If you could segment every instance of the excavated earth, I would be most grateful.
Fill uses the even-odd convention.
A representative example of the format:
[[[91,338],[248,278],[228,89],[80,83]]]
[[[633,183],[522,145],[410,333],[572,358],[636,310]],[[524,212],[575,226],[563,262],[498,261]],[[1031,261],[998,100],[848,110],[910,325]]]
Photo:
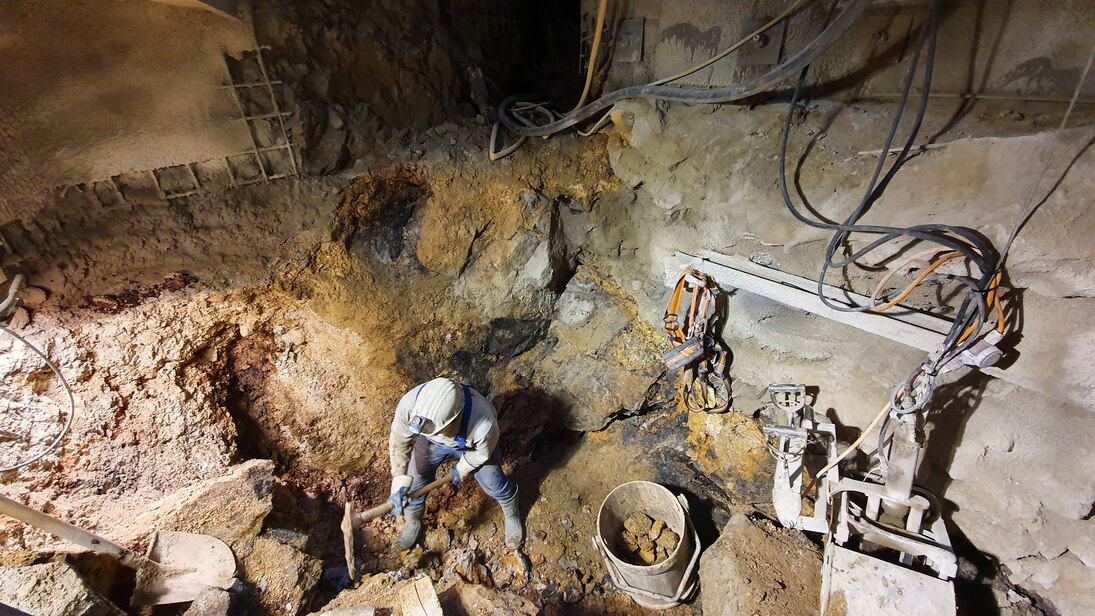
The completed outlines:
[[[635,204],[651,197],[613,173],[660,168],[620,143],[651,120],[637,107],[621,117],[617,136],[530,142],[519,155],[491,165],[482,154],[488,128],[448,123],[416,134],[398,131],[340,176],[285,180],[190,199],[163,211],[136,205],[108,211],[61,202],[35,222],[3,230],[16,253],[46,256],[19,264],[34,283],[14,324],[59,363],[76,396],[74,426],[56,454],[0,478],[7,491],[28,504],[140,550],[152,528],[204,531],[224,539],[235,550],[242,582],[237,609],[293,614],[364,606],[393,607],[411,577],[429,575],[449,605],[532,605],[546,614],[642,612],[612,581],[592,544],[598,507],[611,489],[631,479],[654,480],[687,497],[703,545],[710,546],[736,513],[770,518],[771,465],[756,415],[766,382],[802,378],[801,370],[833,356],[790,334],[760,344],[743,322],[726,325],[733,343],[735,412],[717,415],[688,412],[680,403],[678,375],[661,367],[662,337],[654,325],[667,291],[649,272],[650,221],[663,213]],[[385,552],[401,523],[388,516],[366,525],[357,541],[365,579],[348,589],[339,522],[346,501],[361,507],[384,501],[388,487],[387,432],[394,404],[407,388],[440,374],[463,380],[491,397],[499,411],[505,467],[520,486],[528,533],[524,561],[501,546],[501,511],[471,483],[445,489],[428,500],[424,546],[402,556]],[[820,569],[818,553],[800,545],[792,555],[777,541],[772,549],[746,555],[767,575],[758,588],[799,590],[760,593],[761,613],[811,613],[818,597],[801,573]],[[0,427],[15,434],[34,424],[42,448],[67,409],[62,389],[42,362],[25,353],[6,367],[5,378],[35,393],[10,402],[22,424]],[[6,519],[0,529],[8,575],[73,548]],[[126,606],[126,574],[118,572],[99,581],[98,593]],[[785,317],[770,307],[734,297],[738,309],[750,323]],[[1038,600],[996,580],[992,592],[1012,597],[1010,613],[1020,614]],[[683,237],[703,227],[684,210],[661,217]],[[778,254],[790,263],[807,262],[808,242]],[[983,570],[967,562],[967,580],[981,593]],[[774,351],[786,376],[759,372]],[[703,110],[687,110],[662,122],[704,120]],[[868,378],[862,390],[900,369],[901,361]],[[212,510],[233,512],[224,519],[200,515],[202,500]],[[698,613],[701,597],[668,613]],[[67,560],[87,577],[88,566],[70,555]],[[206,497],[209,482],[231,486]]]
[[[774,526],[770,498],[773,469],[756,414],[769,383],[792,382],[821,387],[818,404],[843,427],[861,426],[921,354],[745,293],[729,293],[717,331],[732,350],[734,413],[691,413],[681,405],[679,375],[663,368],[660,318],[669,293],[664,270],[675,250],[718,250],[802,276],[814,276],[828,237],[794,222],[778,199],[776,141],[787,113],[786,105],[677,107],[636,101],[617,105],[610,130],[587,140],[572,135],[530,140],[517,154],[492,164],[484,154],[490,130],[467,102],[452,103],[467,85],[432,12],[379,10],[372,26],[318,4],[269,2],[253,16],[260,39],[272,46],[271,66],[291,87],[292,128],[306,175],[158,203],[91,204],[78,190],[62,191],[32,219],[3,224],[4,270],[24,272],[31,283],[11,324],[57,363],[75,394],[76,416],[58,451],[25,468],[0,474],[4,494],[140,551],[153,528],[207,533],[228,542],[238,561],[234,613],[347,614],[367,606],[393,611],[413,577],[428,576],[452,613],[634,614],[647,612],[614,587],[593,542],[598,509],[609,491],[628,480],[653,480],[685,497],[705,551],[700,596],[665,613],[816,614],[821,555],[809,539]],[[972,614],[991,604],[1010,615],[1054,613],[1038,592],[1079,614],[1092,593],[1091,461],[1072,457],[1092,427],[1090,399],[1060,399],[1061,391],[1090,391],[1091,336],[1036,347],[1057,325],[1079,331],[1090,321],[1089,235],[1081,226],[1093,193],[1089,127],[1068,132],[1051,176],[1074,154],[1080,170],[1060,175],[1062,188],[1048,204],[1064,238],[1034,229],[1015,245],[1010,273],[1030,312],[1017,385],[974,376],[949,384],[959,404],[933,410],[930,430],[970,438],[929,447],[925,471],[963,529],[958,598]],[[387,433],[395,403],[408,388],[440,374],[464,381],[491,397],[499,412],[504,467],[518,483],[528,534],[523,557],[503,548],[501,511],[470,482],[442,489],[428,499],[424,545],[401,555],[386,550],[403,523],[388,516],[366,524],[357,537],[362,580],[349,584],[339,523],[347,501],[363,508],[387,498]],[[964,119],[952,145],[913,158],[877,207],[897,225],[931,220],[945,203],[963,203],[953,215],[1002,241],[1019,210],[1011,193],[1029,190],[1023,165],[1044,150],[1058,111],[983,107]],[[0,590],[25,599],[51,579],[51,601],[33,610],[112,614],[128,606],[133,574],[4,517],[0,522]],[[821,214],[835,218],[871,173],[861,135],[885,133],[891,106],[819,102],[795,112],[792,148],[816,157],[794,173]],[[0,468],[44,450],[67,416],[65,389],[38,358],[3,336],[0,375],[10,392],[0,417]],[[909,297],[910,305],[945,312],[951,299],[926,292]],[[934,104],[925,124],[945,134],[953,110]],[[874,272],[855,270],[845,283],[867,293]],[[228,598],[212,593],[189,612],[218,609]],[[1048,407],[1063,418],[1045,423],[1027,409]],[[963,416],[979,402],[988,410]]]
[[[658,480],[690,496],[712,538],[733,505],[765,501],[767,464],[757,423],[741,415],[699,416],[677,408],[674,378],[660,366],[661,336],[640,317],[633,297],[607,275],[600,256],[583,252],[590,210],[619,187],[608,169],[603,141],[554,140],[529,147],[529,155],[491,166],[479,157],[478,132],[449,124],[427,132],[418,161],[360,161],[353,178],[294,180],[183,204],[167,221],[137,207],[121,216],[58,207],[55,217],[20,230],[13,238],[24,255],[33,247],[53,256],[31,276],[39,285],[19,317],[29,337],[58,361],[77,398],[77,417],[56,455],[2,477],[7,489],[27,504],[139,549],[152,528],[206,532],[226,540],[236,553],[245,590],[240,601],[272,613],[306,613],[325,605],[383,605],[400,581],[424,573],[438,581],[438,589],[474,583],[530,601],[548,613],[634,613],[637,607],[613,586],[591,541],[600,500],[616,485],[634,479]],[[425,546],[400,556],[385,551],[401,523],[388,516],[366,525],[358,539],[366,579],[349,591],[338,523],[347,500],[363,507],[384,500],[388,488],[386,438],[392,407],[406,389],[439,373],[458,377],[491,396],[500,412],[505,467],[519,484],[529,533],[524,562],[501,545],[501,511],[471,483],[447,488],[428,501]],[[42,402],[27,409],[50,432],[65,413],[62,392],[41,363],[27,356],[6,377],[34,384]],[[43,562],[73,547],[6,519],[0,529],[7,562]],[[121,596],[116,575],[99,591]],[[120,263],[117,271],[103,272],[96,263]]]

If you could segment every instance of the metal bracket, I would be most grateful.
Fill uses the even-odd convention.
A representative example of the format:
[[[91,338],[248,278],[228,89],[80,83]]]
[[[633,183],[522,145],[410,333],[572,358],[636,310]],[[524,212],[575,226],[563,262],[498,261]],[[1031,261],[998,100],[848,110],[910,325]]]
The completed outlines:
[[[616,35],[614,61],[622,63],[633,63],[642,62],[643,56],[645,19],[641,17],[635,17],[621,20]]]
[[[898,64],[902,60],[913,23],[913,13],[907,10],[870,12],[861,17],[856,31],[860,36],[858,49],[855,53],[854,62],[856,66],[864,65],[885,59],[887,64]]]
[[[781,56],[786,26],[786,21],[782,21],[764,32],[753,37],[752,42],[737,50],[739,66],[766,66],[778,64]],[[755,31],[770,21],[771,17],[766,18],[752,19],[746,21],[740,36],[743,37]]]

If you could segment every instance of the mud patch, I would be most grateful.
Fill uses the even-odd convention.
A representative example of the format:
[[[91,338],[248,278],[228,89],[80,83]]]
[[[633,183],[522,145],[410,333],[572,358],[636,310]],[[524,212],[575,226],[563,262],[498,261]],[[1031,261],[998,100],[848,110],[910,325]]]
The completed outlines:
[[[165,292],[175,292],[180,291],[192,285],[198,281],[196,277],[186,273],[178,273],[168,276],[162,283],[147,287],[139,287],[127,290],[117,294],[108,294],[87,296],[84,303],[81,307],[95,312],[107,314],[117,314],[125,310],[139,306],[149,299],[155,298]]]
[[[237,429],[237,450],[242,459],[271,459],[282,466],[291,461],[293,457],[287,447],[279,446],[278,431],[279,419],[284,411],[269,404],[268,391],[272,375],[276,370],[274,359],[278,346],[269,332],[258,332],[235,341],[228,349],[229,392],[227,398],[228,409]]]

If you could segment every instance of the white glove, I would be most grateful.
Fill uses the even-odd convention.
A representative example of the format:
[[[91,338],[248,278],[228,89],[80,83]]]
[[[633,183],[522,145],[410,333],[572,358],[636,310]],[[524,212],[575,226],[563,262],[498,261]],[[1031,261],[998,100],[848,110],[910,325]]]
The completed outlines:
[[[392,505],[391,514],[397,517],[402,514],[408,497],[407,493],[413,480],[409,475],[397,475],[393,477],[390,496],[387,502]]]
[[[395,475],[392,479],[390,494],[395,495],[401,488],[409,488],[412,484],[413,480],[411,476],[407,475]]]
[[[455,467],[455,471],[457,474],[457,481],[463,481],[470,477],[477,469],[466,462],[463,456],[457,463]]]

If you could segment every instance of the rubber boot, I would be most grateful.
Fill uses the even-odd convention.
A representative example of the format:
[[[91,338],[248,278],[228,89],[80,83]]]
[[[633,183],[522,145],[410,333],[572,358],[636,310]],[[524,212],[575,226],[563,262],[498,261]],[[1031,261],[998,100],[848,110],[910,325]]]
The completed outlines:
[[[517,549],[521,547],[524,537],[524,530],[522,525],[518,503],[518,494],[516,491],[513,496],[507,499],[502,500],[498,500],[504,514],[504,520],[505,540],[506,546],[512,549]]]
[[[405,523],[401,532],[392,544],[393,551],[400,552],[411,549],[417,541],[422,529],[422,514],[424,509],[424,505],[408,505],[404,507],[404,515]]]

